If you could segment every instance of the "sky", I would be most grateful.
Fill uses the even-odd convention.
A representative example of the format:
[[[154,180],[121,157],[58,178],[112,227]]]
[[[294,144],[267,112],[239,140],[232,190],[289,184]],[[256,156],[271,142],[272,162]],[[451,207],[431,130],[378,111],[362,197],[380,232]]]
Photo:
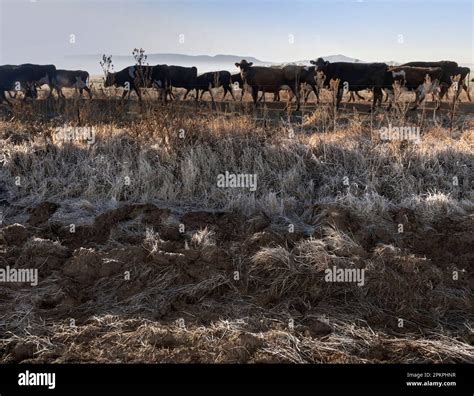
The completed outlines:
[[[316,58],[320,56],[341,54],[366,61],[454,60],[460,63],[474,63],[473,35],[474,0],[335,0],[185,0],[132,1],[128,0],[0,0],[0,64],[37,63],[50,63],[59,58],[70,55],[101,54],[130,55],[134,47],[142,47],[149,53],[176,53],[192,55],[230,54],[255,57],[263,61],[288,62]]]

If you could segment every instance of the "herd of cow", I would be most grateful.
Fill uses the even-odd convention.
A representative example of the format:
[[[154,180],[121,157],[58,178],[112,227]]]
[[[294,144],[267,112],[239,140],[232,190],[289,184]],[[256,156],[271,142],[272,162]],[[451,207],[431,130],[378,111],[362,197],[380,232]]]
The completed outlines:
[[[142,99],[141,88],[156,88],[160,93],[162,100],[174,99],[173,88],[185,88],[184,100],[191,91],[196,90],[195,100],[201,99],[205,92],[209,92],[214,102],[213,88],[224,87],[224,98],[229,93],[235,101],[234,88],[241,89],[241,101],[246,91],[250,92],[255,105],[265,97],[265,93],[273,93],[276,101],[280,101],[279,90],[289,90],[296,99],[297,109],[299,111],[301,91],[305,102],[313,91],[319,104],[319,93],[321,88],[331,88],[335,91],[337,109],[339,107],[344,91],[355,93],[360,97],[359,91],[366,90],[373,92],[372,108],[381,104],[384,90],[391,108],[396,87],[405,88],[416,93],[415,108],[423,101],[426,95],[431,93],[439,106],[440,101],[454,82],[457,96],[464,88],[471,102],[468,85],[470,69],[459,65],[452,61],[426,62],[412,62],[397,66],[390,66],[384,63],[369,63],[329,62],[319,58],[311,62],[312,66],[289,65],[278,67],[255,66],[245,60],[235,64],[241,73],[232,74],[227,71],[210,72],[198,75],[196,67],[188,67],[161,65],[151,66],[136,65],[127,67],[120,71],[106,73],[104,88],[115,86],[124,88],[122,99],[133,91]],[[51,96],[56,89],[58,96],[64,98],[62,88],[75,88],[82,96],[84,89],[92,98],[92,92],[89,86],[89,73],[85,71],[60,70],[53,65],[22,64],[0,66],[0,103],[4,102],[11,104],[6,97],[6,92],[13,98],[20,90],[26,98],[37,99],[37,88],[45,84],[49,86]]]

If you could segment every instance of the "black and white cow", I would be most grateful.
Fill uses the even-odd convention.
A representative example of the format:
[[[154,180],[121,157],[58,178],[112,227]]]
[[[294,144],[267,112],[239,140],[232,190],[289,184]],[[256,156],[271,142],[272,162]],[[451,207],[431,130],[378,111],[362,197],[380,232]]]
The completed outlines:
[[[422,67],[399,66],[389,67],[386,73],[384,88],[391,99],[393,97],[394,83],[399,83],[401,87],[411,91],[415,91],[416,97],[412,110],[416,109],[423,101],[426,95],[430,93],[434,95],[437,105],[437,109],[439,108],[440,104],[439,94],[441,89],[441,81],[443,77],[443,70],[439,67],[432,68]],[[393,101],[390,100],[389,110]]]
[[[438,67],[442,69],[442,75],[440,81],[440,99],[445,95],[452,83],[452,77],[459,74],[459,67],[457,62],[451,61],[437,61],[433,62],[419,61],[413,61],[415,62],[410,62],[400,65],[401,66],[419,67],[430,68],[436,68]]]

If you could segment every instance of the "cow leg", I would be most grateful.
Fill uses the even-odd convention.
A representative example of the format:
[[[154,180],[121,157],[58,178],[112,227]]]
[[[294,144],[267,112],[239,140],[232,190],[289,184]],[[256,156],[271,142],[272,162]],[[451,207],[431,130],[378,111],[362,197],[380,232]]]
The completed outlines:
[[[53,98],[53,92],[55,88],[53,86],[49,86],[49,96],[48,94],[47,99],[51,98],[52,96]]]
[[[227,92],[228,90],[230,94],[234,101],[235,101],[235,97],[233,93],[233,91],[231,85],[227,85]],[[226,89],[226,87],[223,88]],[[224,96],[225,98],[225,93]]]
[[[384,100],[384,92],[382,88],[379,88],[378,91],[378,99],[377,97],[378,102],[378,106],[381,107]],[[386,97],[388,97],[388,94],[386,94]]]
[[[164,103],[167,104],[167,94],[168,88],[166,82],[163,88],[161,88],[161,98]]]
[[[23,100],[26,101],[27,98],[35,99],[37,96],[36,87],[33,83],[33,85],[28,84],[26,88],[24,98]]]
[[[160,98],[162,102],[167,103],[167,89],[166,85],[163,87],[158,86],[160,85],[155,84],[156,89],[159,96],[158,101]]]
[[[461,93],[464,88],[468,93],[466,85],[465,86],[464,82],[461,82],[458,84],[458,88],[456,92],[455,91],[456,99],[457,100],[458,100]],[[459,101],[461,101],[460,99]]]
[[[211,97],[212,103],[213,103],[215,102],[213,92],[212,94],[212,89],[210,88],[209,87],[209,91],[208,91]]]
[[[252,86],[252,98],[255,106],[257,106],[258,92],[258,88],[256,86]]]
[[[186,88],[187,90],[183,98],[183,100],[186,100],[187,95],[188,95],[191,90],[192,89]],[[197,93],[196,96],[196,101],[197,99],[198,91],[196,88]]]
[[[420,104],[421,104],[424,99],[425,95],[421,88],[416,90],[416,95],[414,105],[415,106],[411,109],[409,110],[416,110]]]
[[[343,87],[338,87],[338,89],[336,95],[336,110],[339,110],[340,104],[340,103],[342,100],[343,94],[344,92]]]
[[[172,91],[172,87],[171,84],[169,84],[167,89],[166,90],[166,95],[169,96],[170,100],[170,101],[174,99],[174,95]]]
[[[164,98],[164,103],[167,104],[168,100],[168,93],[171,89],[170,82],[170,80],[165,80],[164,86],[162,92],[163,90]]]
[[[291,90],[294,95],[296,99],[296,105],[297,103],[296,111],[299,111],[300,109],[300,93],[298,88],[298,82],[295,87],[291,87]]]
[[[92,92],[90,88],[86,86],[84,88],[88,94],[90,99],[92,99]],[[82,92],[81,95],[82,97]]]
[[[384,103],[385,102],[388,100],[389,100],[389,104],[387,108],[387,111],[390,111],[393,105],[394,100],[395,96],[394,91],[390,90],[392,89],[387,89],[385,90],[386,96]]]
[[[449,88],[444,82],[442,85],[441,83],[439,96],[441,99],[445,96],[443,95],[447,95],[447,98],[449,98],[448,92]]]
[[[377,101],[381,103],[382,99],[382,92],[381,88],[377,87],[374,87],[373,90],[373,98],[372,103],[371,110],[374,110],[377,105]]]
[[[138,97],[140,103],[140,105],[142,101],[142,97],[141,92],[139,87],[134,87],[134,91],[135,91]]]
[[[311,92],[312,91],[306,91],[304,94],[304,103],[306,104],[308,99]]]
[[[313,92],[314,92],[316,96],[317,104],[321,103],[320,102],[319,93],[320,95],[320,87],[316,88],[316,86],[313,86]]]
[[[466,93],[469,101],[470,102],[472,101],[471,98],[469,90],[469,88],[466,83],[462,83],[464,84],[462,86]]]
[[[441,101],[439,95],[439,91],[437,88],[432,94],[435,102],[436,104],[435,111],[439,110],[441,105]]]
[[[0,91],[0,104],[4,101],[11,107],[12,107],[12,103],[8,100],[7,99],[5,93],[5,91]]]

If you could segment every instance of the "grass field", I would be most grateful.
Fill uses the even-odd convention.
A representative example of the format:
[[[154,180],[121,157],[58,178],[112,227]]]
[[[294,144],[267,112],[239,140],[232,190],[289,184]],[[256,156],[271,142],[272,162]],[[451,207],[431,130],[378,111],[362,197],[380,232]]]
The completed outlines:
[[[41,100],[0,110],[0,210],[2,214],[0,253],[2,267],[38,269],[38,285],[12,282],[0,285],[0,358],[2,362],[309,362],[351,363],[472,362],[474,354],[472,326],[472,264],[474,260],[474,205],[473,201],[474,119],[471,104],[458,103],[452,116],[450,100],[434,116],[431,103],[412,113],[405,102],[391,113],[381,109],[369,114],[362,105],[347,104],[335,115],[329,92],[323,94],[323,105],[303,107],[299,114],[270,103],[255,112],[247,98],[243,104],[175,102],[164,105],[146,96],[141,107],[136,100],[120,102],[116,93],[103,93],[97,85],[93,100],[79,100],[70,92],[68,100]],[[224,173],[256,175],[256,189],[224,187],[217,183]],[[365,270],[364,283],[328,281],[325,275],[330,269]],[[381,127],[410,127],[419,139],[401,138],[381,139]]]

